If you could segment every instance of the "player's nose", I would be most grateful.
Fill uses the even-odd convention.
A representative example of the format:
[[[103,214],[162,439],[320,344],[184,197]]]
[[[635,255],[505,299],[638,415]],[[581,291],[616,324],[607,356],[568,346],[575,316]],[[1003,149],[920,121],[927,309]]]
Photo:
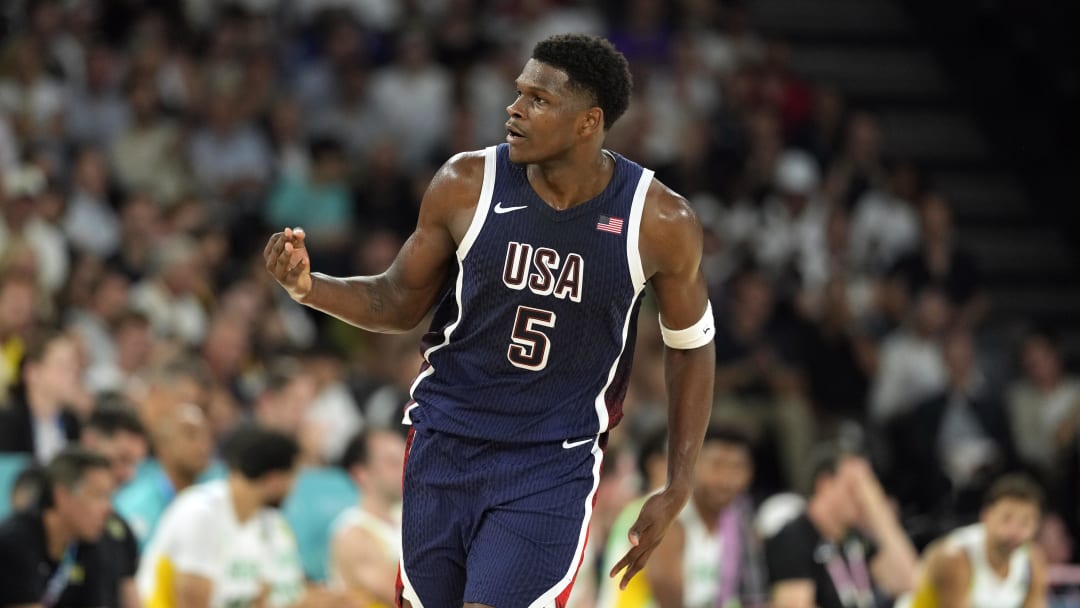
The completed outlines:
[[[524,96],[519,96],[510,104],[506,108],[508,115],[513,118],[518,118],[522,117],[522,113],[519,106]]]

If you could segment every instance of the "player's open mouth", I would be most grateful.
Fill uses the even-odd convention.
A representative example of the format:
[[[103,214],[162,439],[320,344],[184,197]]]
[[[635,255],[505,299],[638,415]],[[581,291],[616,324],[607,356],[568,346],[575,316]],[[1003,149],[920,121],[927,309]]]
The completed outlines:
[[[509,143],[519,142],[525,138],[520,132],[508,126],[507,127],[507,134],[506,141]]]

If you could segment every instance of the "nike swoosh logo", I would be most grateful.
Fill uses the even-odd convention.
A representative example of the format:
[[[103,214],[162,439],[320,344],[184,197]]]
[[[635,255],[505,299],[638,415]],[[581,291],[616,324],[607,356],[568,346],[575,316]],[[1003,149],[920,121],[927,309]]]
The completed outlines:
[[[569,442],[569,440],[564,440],[561,446],[565,449],[571,449],[592,442],[593,440],[592,438],[588,438],[583,440],[573,442]]]
[[[516,206],[508,207],[503,207],[501,201],[495,205],[494,210],[495,214],[502,214],[511,212],[527,208],[527,205]]]

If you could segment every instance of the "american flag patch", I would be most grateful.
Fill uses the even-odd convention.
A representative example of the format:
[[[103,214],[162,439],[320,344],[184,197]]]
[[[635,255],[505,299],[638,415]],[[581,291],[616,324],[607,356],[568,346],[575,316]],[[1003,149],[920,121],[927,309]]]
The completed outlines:
[[[596,226],[596,230],[617,234],[621,234],[623,229],[624,221],[622,218],[601,215]]]

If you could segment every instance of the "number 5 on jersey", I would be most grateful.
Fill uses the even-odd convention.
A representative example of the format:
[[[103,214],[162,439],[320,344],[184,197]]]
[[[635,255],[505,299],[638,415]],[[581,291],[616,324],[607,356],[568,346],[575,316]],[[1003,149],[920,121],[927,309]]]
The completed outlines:
[[[512,342],[508,347],[507,358],[513,366],[532,371],[538,371],[545,368],[548,360],[550,343],[548,336],[537,327],[553,328],[555,324],[556,314],[551,311],[520,305],[517,311],[511,338]]]

